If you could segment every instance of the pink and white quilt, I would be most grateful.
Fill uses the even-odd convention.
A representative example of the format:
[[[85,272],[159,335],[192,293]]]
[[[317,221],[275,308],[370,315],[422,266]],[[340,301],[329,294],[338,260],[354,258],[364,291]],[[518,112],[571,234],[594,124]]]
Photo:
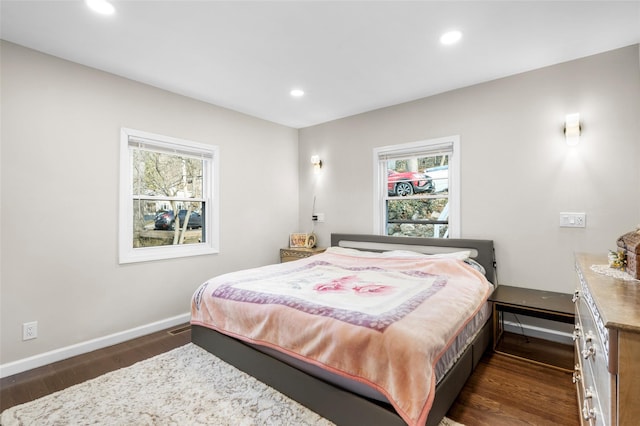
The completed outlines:
[[[272,348],[345,377],[367,384],[384,394],[402,418],[410,425],[424,424],[433,402],[435,387],[434,366],[458,333],[483,305],[491,292],[492,286],[481,273],[456,258],[429,256],[404,252],[370,253],[331,247],[324,253],[296,261],[240,271],[219,276],[204,283],[196,290],[192,302],[192,324],[202,325],[244,341]]]

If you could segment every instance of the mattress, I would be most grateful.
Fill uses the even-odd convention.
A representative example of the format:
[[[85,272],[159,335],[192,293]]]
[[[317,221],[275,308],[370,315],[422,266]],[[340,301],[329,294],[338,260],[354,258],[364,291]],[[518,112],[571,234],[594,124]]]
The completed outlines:
[[[340,375],[331,372],[293,357],[274,349],[264,346],[247,343],[250,346],[262,352],[316,377],[346,390],[364,397],[382,402],[389,403],[388,399],[381,393],[375,389],[367,385]],[[436,380],[436,384],[438,384],[464,352],[475,338],[491,315],[492,308],[490,303],[486,303],[481,309],[456,337],[451,345],[438,361],[435,367]]]

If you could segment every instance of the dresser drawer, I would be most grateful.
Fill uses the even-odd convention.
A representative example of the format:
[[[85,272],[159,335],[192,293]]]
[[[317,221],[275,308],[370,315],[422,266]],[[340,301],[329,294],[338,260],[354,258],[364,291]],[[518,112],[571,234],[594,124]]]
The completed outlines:
[[[579,345],[576,341],[575,348],[575,370],[573,374],[573,381],[576,386],[578,404],[580,420],[582,426],[593,426],[606,425],[605,417],[602,414],[601,401],[594,385],[593,376],[589,370],[585,375],[582,357],[579,349]],[[586,368],[589,369],[588,365]]]
[[[576,311],[577,336],[576,343],[576,356],[581,366],[581,374],[583,385],[583,399],[580,406],[582,418],[590,422],[584,424],[608,425],[612,416],[612,408],[610,404],[612,393],[612,377],[608,370],[608,362],[605,343],[602,336],[597,327],[595,318],[583,292],[577,300]]]

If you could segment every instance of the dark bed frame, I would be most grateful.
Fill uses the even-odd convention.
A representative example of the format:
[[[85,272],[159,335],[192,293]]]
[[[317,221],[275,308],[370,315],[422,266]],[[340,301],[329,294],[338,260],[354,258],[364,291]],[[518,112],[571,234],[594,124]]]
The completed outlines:
[[[338,425],[365,425],[380,426],[407,425],[390,405],[363,397],[314,377],[266,354],[242,342],[205,327],[192,325],[192,342],[208,351],[224,361],[251,375]],[[496,280],[493,240],[447,239],[437,239],[349,234],[331,234],[331,245],[371,251],[382,251],[394,249],[401,249],[432,253],[462,249],[471,250],[473,258],[485,268],[488,280],[497,285]],[[425,426],[436,426],[445,415],[491,343],[492,335],[492,318],[489,318],[476,338],[437,386],[434,402]]]

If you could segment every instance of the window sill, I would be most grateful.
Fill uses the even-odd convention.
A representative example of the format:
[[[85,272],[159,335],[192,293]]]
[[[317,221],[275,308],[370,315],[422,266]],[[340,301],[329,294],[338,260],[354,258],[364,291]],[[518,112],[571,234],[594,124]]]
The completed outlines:
[[[133,263],[167,259],[189,257],[194,256],[215,254],[219,253],[219,249],[203,244],[189,244],[191,245],[169,246],[165,246],[141,248],[130,249],[125,251],[121,251],[119,262],[121,264]]]

